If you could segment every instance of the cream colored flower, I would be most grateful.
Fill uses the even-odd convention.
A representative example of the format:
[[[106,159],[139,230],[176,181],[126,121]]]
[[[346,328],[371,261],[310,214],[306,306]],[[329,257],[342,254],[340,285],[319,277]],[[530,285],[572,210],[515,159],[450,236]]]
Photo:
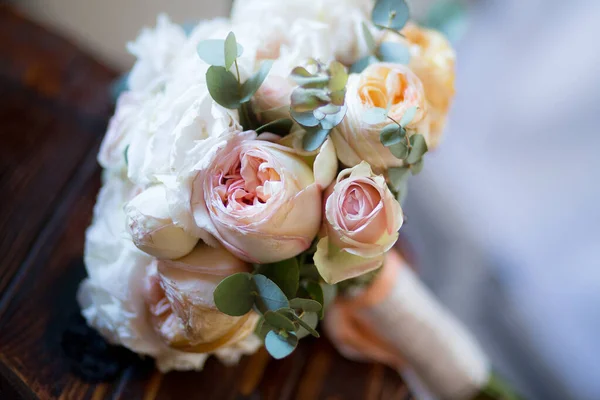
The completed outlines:
[[[419,133],[427,137],[428,130],[427,111],[423,86],[418,77],[406,66],[400,64],[384,63],[378,63],[368,66],[361,74],[350,74],[347,86],[346,102],[348,109],[346,116],[340,125],[333,129],[331,135],[340,161],[347,166],[356,166],[363,160],[369,163],[375,172],[380,173],[390,167],[403,166],[403,161],[397,158],[380,142],[380,132],[382,128],[391,123],[389,119],[383,122],[375,124],[370,124],[364,121],[365,111],[372,108],[381,108],[388,109],[388,115],[396,121],[400,121],[407,110],[413,107],[418,107],[417,112],[412,120],[406,127],[409,134]]]

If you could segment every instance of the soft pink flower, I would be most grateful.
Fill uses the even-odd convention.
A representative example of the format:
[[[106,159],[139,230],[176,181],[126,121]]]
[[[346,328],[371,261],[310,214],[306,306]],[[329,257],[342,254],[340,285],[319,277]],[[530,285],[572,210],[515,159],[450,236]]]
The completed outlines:
[[[325,236],[319,241],[314,259],[316,265],[322,277],[329,283],[334,283],[364,274],[381,266],[384,253],[391,248],[398,238],[398,232],[403,222],[403,215],[400,205],[388,188],[384,177],[373,174],[368,163],[364,161],[355,167],[341,171],[336,183],[328,188],[326,195],[324,226]]]

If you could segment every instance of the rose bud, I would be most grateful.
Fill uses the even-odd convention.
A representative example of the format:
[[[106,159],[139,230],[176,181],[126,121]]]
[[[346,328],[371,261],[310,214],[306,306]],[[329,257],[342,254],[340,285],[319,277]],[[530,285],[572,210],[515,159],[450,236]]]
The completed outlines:
[[[127,219],[127,228],[135,245],[141,250],[157,258],[164,259],[173,259],[181,257],[189,253],[196,245],[199,239],[187,233],[180,227],[175,225],[170,216],[164,185],[156,185],[148,188],[131,200],[125,207],[125,211]]]
[[[341,171],[335,183],[326,190],[325,199],[324,237],[319,240],[314,258],[315,265],[326,282],[332,284],[367,273],[380,267],[383,261],[384,253],[392,247],[398,238],[398,231],[404,222],[401,206],[390,191],[383,176],[374,175],[368,163],[362,162],[357,166]]]
[[[430,133],[428,144],[430,149],[435,148],[439,142],[443,130],[450,105],[455,93],[455,53],[449,41],[440,33],[434,30],[422,28],[413,23],[409,23],[401,30],[408,42],[411,56],[409,67],[419,77],[423,84],[427,101],[430,126]]]
[[[214,302],[213,293],[217,285],[226,277],[235,273],[251,271],[251,266],[238,259],[222,248],[215,248],[205,245],[199,245],[188,255],[177,260],[157,260],[158,275],[150,276],[146,291],[146,298],[151,316],[152,325],[161,338],[170,346],[182,351],[203,353],[210,352],[226,346],[230,346],[244,339],[252,333],[259,316],[252,311],[242,317],[232,317],[219,311]]]
[[[347,86],[346,102],[348,109],[346,116],[340,125],[333,130],[331,134],[340,161],[347,166],[355,166],[363,160],[368,162],[375,172],[379,173],[390,167],[403,166],[403,161],[392,154],[390,150],[380,142],[380,132],[387,125],[394,123],[389,119],[372,125],[364,121],[365,111],[372,108],[379,108],[388,109],[388,114],[394,121],[400,121],[406,111],[414,107],[418,108],[414,117],[405,127],[409,134],[418,133],[424,135],[427,141],[429,125],[428,125],[424,90],[421,81],[406,65],[387,63],[377,63],[369,66],[360,74],[350,74]]]

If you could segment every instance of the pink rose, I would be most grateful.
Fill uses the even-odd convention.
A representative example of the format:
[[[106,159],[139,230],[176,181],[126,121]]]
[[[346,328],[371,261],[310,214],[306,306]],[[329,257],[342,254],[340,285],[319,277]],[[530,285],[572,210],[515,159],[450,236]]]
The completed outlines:
[[[241,259],[256,263],[266,263],[275,262],[293,257],[307,249],[316,235],[321,224],[322,204],[322,188],[328,185],[333,176],[330,172],[337,168],[337,162],[333,146],[322,146],[328,150],[320,152],[314,161],[316,176],[305,161],[295,154],[293,149],[272,142],[257,140],[254,131],[234,135],[223,147],[217,150],[207,167],[202,169],[192,181],[191,208],[196,225],[206,230],[231,252]]]
[[[341,171],[335,184],[329,187],[326,192],[324,227],[324,237],[320,239],[314,259],[315,264],[325,281],[332,284],[361,275],[380,267],[383,261],[384,253],[392,247],[398,238],[398,231],[404,222],[401,206],[390,191],[383,176],[374,175],[369,164],[363,161],[357,166]]]

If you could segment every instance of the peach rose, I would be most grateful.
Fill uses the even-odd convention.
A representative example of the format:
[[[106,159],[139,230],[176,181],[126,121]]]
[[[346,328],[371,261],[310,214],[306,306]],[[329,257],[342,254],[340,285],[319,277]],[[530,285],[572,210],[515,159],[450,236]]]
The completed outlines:
[[[396,121],[400,121],[407,110],[413,107],[418,107],[416,114],[410,123],[405,127],[409,134],[419,133],[427,137],[428,126],[427,119],[427,110],[423,86],[419,78],[405,65],[388,63],[377,63],[369,66],[360,74],[351,74],[348,81],[346,99],[348,110],[347,114],[342,123],[333,130],[331,136],[334,142],[340,161],[347,166],[355,166],[363,160],[368,162],[375,172],[379,173],[390,167],[403,166],[403,161],[395,157],[388,148],[380,143],[380,132],[382,128],[391,123],[389,119],[383,122],[375,124],[370,124],[364,121],[365,111],[371,108],[383,108],[388,110],[388,115]]]
[[[157,260],[157,274],[149,277],[146,290],[146,297],[152,325],[157,333],[167,345],[182,351],[202,353],[210,352],[223,347],[232,345],[242,340],[252,333],[259,316],[252,311],[242,317],[234,317],[221,313],[217,308],[213,299],[213,293],[217,285],[226,277],[235,273],[251,271],[251,267],[222,248],[214,248],[201,244],[186,256],[177,260]]]
[[[322,210],[321,200],[322,188],[329,184],[337,167],[335,151],[319,154],[314,162],[315,174],[305,161],[295,154],[293,149],[263,140],[257,140],[254,132],[234,134],[222,147],[216,150],[208,165],[196,174],[191,183],[191,208],[195,224],[208,232],[237,257],[249,262],[260,263],[275,262],[293,257],[307,249],[319,230]]]
[[[388,188],[384,176],[374,175],[368,163],[363,161],[355,167],[341,171],[335,184],[329,187],[326,192],[324,227],[324,237],[320,239],[314,259],[316,267],[326,282],[332,284],[367,273],[381,266],[385,252],[393,246],[398,237],[398,232],[403,222],[403,213],[400,205]]]

